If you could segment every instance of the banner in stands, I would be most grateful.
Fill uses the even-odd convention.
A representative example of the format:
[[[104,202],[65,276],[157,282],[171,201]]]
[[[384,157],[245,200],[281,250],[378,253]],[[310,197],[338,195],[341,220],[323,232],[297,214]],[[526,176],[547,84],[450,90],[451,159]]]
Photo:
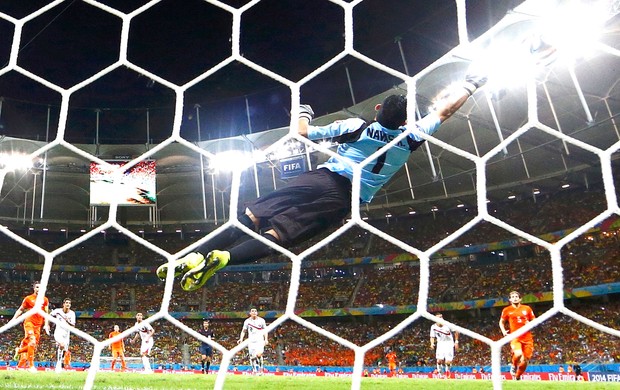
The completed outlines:
[[[289,179],[295,177],[308,170],[307,169],[306,160],[304,155],[300,155],[298,156],[292,157],[280,160],[280,165],[281,179]]]

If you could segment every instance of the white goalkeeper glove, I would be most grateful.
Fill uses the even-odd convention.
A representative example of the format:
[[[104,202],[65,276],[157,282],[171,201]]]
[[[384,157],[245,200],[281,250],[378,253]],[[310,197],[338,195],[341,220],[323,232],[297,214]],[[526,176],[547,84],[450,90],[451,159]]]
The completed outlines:
[[[487,76],[484,74],[468,73],[465,79],[463,86],[470,96],[479,88],[485,85],[487,81]]]
[[[311,106],[306,104],[301,104],[300,107],[300,112],[299,117],[307,119],[309,123],[312,120],[315,114]]]

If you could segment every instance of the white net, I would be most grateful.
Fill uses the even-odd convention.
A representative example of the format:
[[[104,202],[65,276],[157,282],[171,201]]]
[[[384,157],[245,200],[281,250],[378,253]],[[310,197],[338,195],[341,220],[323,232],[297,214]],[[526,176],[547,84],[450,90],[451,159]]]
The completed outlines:
[[[523,329],[528,331],[559,313],[601,331],[620,338],[620,331],[587,318],[566,307],[563,298],[564,292],[562,248],[611,216],[620,213],[613,176],[612,159],[620,147],[620,142],[601,148],[564,134],[556,127],[540,121],[538,116],[541,90],[548,94],[548,89],[540,87],[535,75],[529,75],[525,83],[527,87],[522,104],[526,105],[527,119],[506,138],[498,131],[499,141],[485,153],[468,152],[434,137],[425,137],[430,145],[472,162],[474,166],[477,210],[477,215],[466,224],[427,249],[421,250],[395,238],[365,221],[359,201],[361,165],[354,168],[352,218],[332,234],[298,254],[279,247],[274,248],[290,259],[292,266],[285,312],[268,326],[270,332],[287,321],[294,322],[355,351],[355,359],[351,388],[360,389],[365,354],[397,335],[422,318],[437,320],[428,310],[431,257],[477,224],[487,221],[548,251],[551,259],[553,306]],[[175,98],[174,121],[170,137],[129,162],[129,166],[154,157],[157,153],[173,144],[178,144],[211,160],[216,156],[181,136],[181,125],[184,109],[184,97],[189,89],[202,82],[230,63],[237,62],[290,88],[291,118],[297,118],[301,88],[347,56],[351,57],[403,81],[409,96],[409,112],[419,114],[414,95],[428,96],[434,88],[430,74],[459,73],[451,79],[462,78],[467,63],[483,48],[489,48],[514,26],[543,18],[551,2],[529,1],[476,41],[469,43],[465,0],[456,0],[454,6],[457,10],[459,45],[423,71],[412,76],[385,65],[355,49],[354,11],[364,0],[348,2],[335,0],[330,1],[344,11],[344,48],[338,54],[297,81],[291,80],[249,59],[242,54],[241,38],[244,16],[259,4],[260,0],[252,1],[238,8],[213,0],[206,0],[210,5],[232,16],[231,54],[217,65],[184,84],[174,83],[128,60],[129,33],[133,22],[161,1],[152,1],[130,13],[125,13],[97,1],[83,0],[87,4],[122,20],[119,58],[113,63],[84,80],[68,88],[57,85],[20,66],[18,62],[23,28],[30,21],[44,14],[60,4],[60,0],[51,3],[19,19],[1,13],[1,18],[15,27],[8,65],[0,70],[0,76],[9,72],[16,72],[60,94],[61,98],[58,131],[55,139],[33,153],[31,157],[41,156],[55,148],[63,148],[90,161],[106,165],[96,154],[87,152],[66,141],[65,133],[71,96],[97,80],[121,68],[126,68],[145,76],[173,91]],[[364,229],[419,259],[420,274],[417,310],[398,325],[364,345],[358,345],[295,314],[303,260],[355,226]],[[531,129],[537,129],[555,139],[599,156],[607,207],[600,214],[556,242],[549,242],[515,227],[492,215],[487,208],[487,172],[490,162]],[[42,276],[42,298],[55,259],[67,251],[109,229],[114,229],[171,262],[189,252],[218,233],[234,225],[268,245],[274,245],[239,224],[235,216],[239,205],[242,169],[237,169],[233,174],[228,211],[229,220],[212,233],[177,253],[169,253],[120,224],[118,204],[111,204],[107,221],[80,237],[52,251],[47,251],[2,226],[0,230],[9,237],[45,258]],[[458,332],[488,345],[491,350],[493,387],[501,388],[501,348],[520,334],[511,335],[496,341],[485,335],[457,326]],[[169,313],[174,281],[171,269],[166,282],[161,309],[148,318],[147,322],[166,321],[190,335],[204,341],[198,333]],[[71,332],[94,346],[91,367],[84,388],[93,388],[103,348],[108,347],[112,340],[100,341],[91,335],[80,330],[79,326]],[[234,356],[248,346],[246,342],[228,350],[219,343],[211,343],[222,355],[215,388],[223,388],[227,369]],[[592,115],[573,69],[569,64],[568,73],[576,92],[572,106],[582,110],[588,122],[592,122]],[[289,133],[266,151],[274,151],[288,140],[295,139],[328,155],[335,155],[330,149],[318,146],[297,135],[297,122],[292,119]],[[493,91],[486,90],[474,96],[477,105],[489,107],[489,115],[496,124],[497,118],[493,106]],[[617,49],[599,41],[594,50],[616,58],[620,55]],[[18,324],[21,318],[3,325],[0,332],[5,332]],[[460,127],[473,125],[467,118],[459,122]],[[569,2],[553,2],[552,6],[567,7]],[[131,328],[123,332],[123,337],[131,334],[135,329]],[[379,151],[366,160],[371,161],[383,151]],[[122,172],[117,170],[117,181]]]

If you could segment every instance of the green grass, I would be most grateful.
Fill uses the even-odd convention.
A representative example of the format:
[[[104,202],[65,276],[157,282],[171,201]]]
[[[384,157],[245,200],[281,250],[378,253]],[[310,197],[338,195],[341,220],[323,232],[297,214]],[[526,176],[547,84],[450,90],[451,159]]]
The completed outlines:
[[[93,388],[103,390],[150,389],[182,390],[209,389],[214,387],[216,375],[184,374],[157,374],[147,375],[139,373],[117,373],[103,372],[97,374]],[[299,390],[303,389],[338,390],[351,389],[351,377],[298,377],[268,376],[258,377],[235,375],[228,375],[224,384],[224,389],[286,389]],[[0,374],[0,389],[82,389],[86,380],[86,372],[40,372],[33,374],[23,371],[5,371]],[[449,380],[390,378],[363,378],[361,389],[366,390],[391,390],[412,388],[428,390],[472,389],[492,389],[492,381],[480,380]],[[620,383],[570,382],[523,382],[505,381],[502,389],[555,390],[567,390],[620,389]]]

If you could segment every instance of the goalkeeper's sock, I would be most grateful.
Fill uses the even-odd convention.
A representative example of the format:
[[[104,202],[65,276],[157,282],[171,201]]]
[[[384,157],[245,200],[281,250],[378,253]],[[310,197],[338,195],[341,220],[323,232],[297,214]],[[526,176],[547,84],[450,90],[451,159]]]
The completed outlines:
[[[201,370],[204,371],[205,369],[205,360],[201,360]]]
[[[206,364],[205,369],[205,373],[208,373],[210,368],[210,361],[207,361]]]
[[[243,231],[236,227],[231,227],[213,238],[204,244],[197,248],[197,252],[206,255],[213,250],[223,250],[227,248],[238,240],[244,235]],[[253,230],[256,230],[251,218],[244,213],[238,216],[238,219],[241,224]]]
[[[237,245],[229,250],[230,258],[228,265],[235,264],[243,264],[253,262],[270,255],[276,252],[276,251],[267,245],[256,239],[250,239]],[[269,234],[263,234],[262,236],[275,244],[279,243],[275,237]]]

